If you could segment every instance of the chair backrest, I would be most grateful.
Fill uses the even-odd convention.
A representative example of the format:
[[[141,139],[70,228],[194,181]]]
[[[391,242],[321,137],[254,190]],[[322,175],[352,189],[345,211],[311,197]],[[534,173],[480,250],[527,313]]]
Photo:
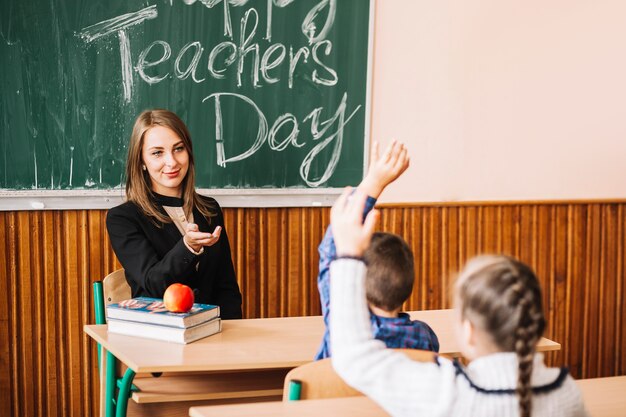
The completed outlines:
[[[126,417],[128,400],[132,391],[138,390],[132,383],[135,372],[122,365],[111,352],[107,352],[107,357],[105,373],[106,377],[101,383],[105,383],[105,416],[116,416]],[[131,298],[132,293],[131,289],[126,280],[124,269],[119,269],[109,274],[101,281],[97,281],[93,283],[93,287],[94,305],[96,324],[106,324],[106,305]],[[101,361],[101,347],[99,343],[97,346],[98,362],[98,368],[100,371]],[[124,375],[123,378],[118,378],[117,375]],[[118,388],[118,395],[114,394]]]
[[[306,364],[293,369],[286,375],[283,390],[283,401],[331,398],[358,396],[364,395],[361,392],[347,385],[339,375],[332,369],[331,359],[327,358]],[[403,353],[413,360],[424,362],[429,362],[434,361],[435,352],[410,349],[394,349]]]
[[[124,269],[119,269],[106,276],[103,280],[104,305],[115,303],[132,298],[131,288],[126,279]]]

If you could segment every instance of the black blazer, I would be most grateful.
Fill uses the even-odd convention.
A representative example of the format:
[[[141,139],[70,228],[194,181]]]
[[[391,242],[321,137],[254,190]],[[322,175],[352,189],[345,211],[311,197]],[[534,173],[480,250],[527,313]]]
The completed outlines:
[[[173,283],[181,283],[189,286],[194,290],[196,302],[219,305],[222,319],[242,318],[241,306],[242,298],[235,276],[228,237],[224,225],[223,214],[217,202],[212,198],[200,196],[217,210],[217,215],[208,220],[195,208],[193,212],[194,221],[202,232],[213,232],[218,225],[223,227],[218,242],[212,246],[206,247],[201,255],[194,255],[183,242],[182,236],[174,223],[156,224],[149,218],[132,202],[127,202],[111,209],[107,214],[106,224],[113,250],[125,270],[126,277],[131,287],[133,297],[144,296],[162,298],[167,287]],[[167,216],[161,205],[182,207],[182,199],[152,194],[163,213]]]

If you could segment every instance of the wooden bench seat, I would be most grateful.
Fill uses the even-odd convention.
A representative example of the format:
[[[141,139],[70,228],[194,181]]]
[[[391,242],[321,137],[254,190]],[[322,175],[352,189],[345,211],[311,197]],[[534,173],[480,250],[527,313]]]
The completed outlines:
[[[132,393],[132,400],[138,404],[153,403],[243,398],[275,397],[282,395],[284,379],[289,369],[281,369],[270,371],[252,371],[212,374],[204,373],[189,375],[164,375],[158,378],[152,377],[135,378],[134,385],[140,390]]]

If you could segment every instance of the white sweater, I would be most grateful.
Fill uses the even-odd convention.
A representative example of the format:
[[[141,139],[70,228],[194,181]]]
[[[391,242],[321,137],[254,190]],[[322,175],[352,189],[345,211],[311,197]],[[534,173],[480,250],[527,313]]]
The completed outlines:
[[[438,363],[422,363],[411,360],[401,353],[386,349],[383,342],[373,339],[370,328],[368,308],[366,302],[364,284],[366,269],[364,264],[356,260],[340,259],[331,264],[331,308],[330,329],[333,366],[340,376],[350,385],[366,394],[393,416],[471,416],[492,417],[520,416],[517,396],[513,393],[493,393],[479,392],[480,388],[487,390],[515,389],[517,378],[517,358],[515,353],[498,353],[475,359],[464,371],[467,377],[458,371],[450,360],[439,358]],[[566,417],[587,416],[580,392],[571,376],[567,375],[561,384],[547,392],[533,395],[532,417],[562,416]],[[559,378],[560,368],[546,368],[541,354],[536,354],[531,381],[533,388],[553,384]]]

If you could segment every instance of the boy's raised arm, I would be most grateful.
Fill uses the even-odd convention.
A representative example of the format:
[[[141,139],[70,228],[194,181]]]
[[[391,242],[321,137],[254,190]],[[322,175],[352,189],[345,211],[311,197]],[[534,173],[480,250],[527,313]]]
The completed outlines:
[[[400,142],[393,140],[387,147],[383,155],[379,156],[379,143],[375,141],[372,151],[372,156],[369,169],[367,174],[358,187],[358,190],[367,196],[377,199],[385,188],[399,177],[409,166],[410,160],[408,156],[407,148]]]

